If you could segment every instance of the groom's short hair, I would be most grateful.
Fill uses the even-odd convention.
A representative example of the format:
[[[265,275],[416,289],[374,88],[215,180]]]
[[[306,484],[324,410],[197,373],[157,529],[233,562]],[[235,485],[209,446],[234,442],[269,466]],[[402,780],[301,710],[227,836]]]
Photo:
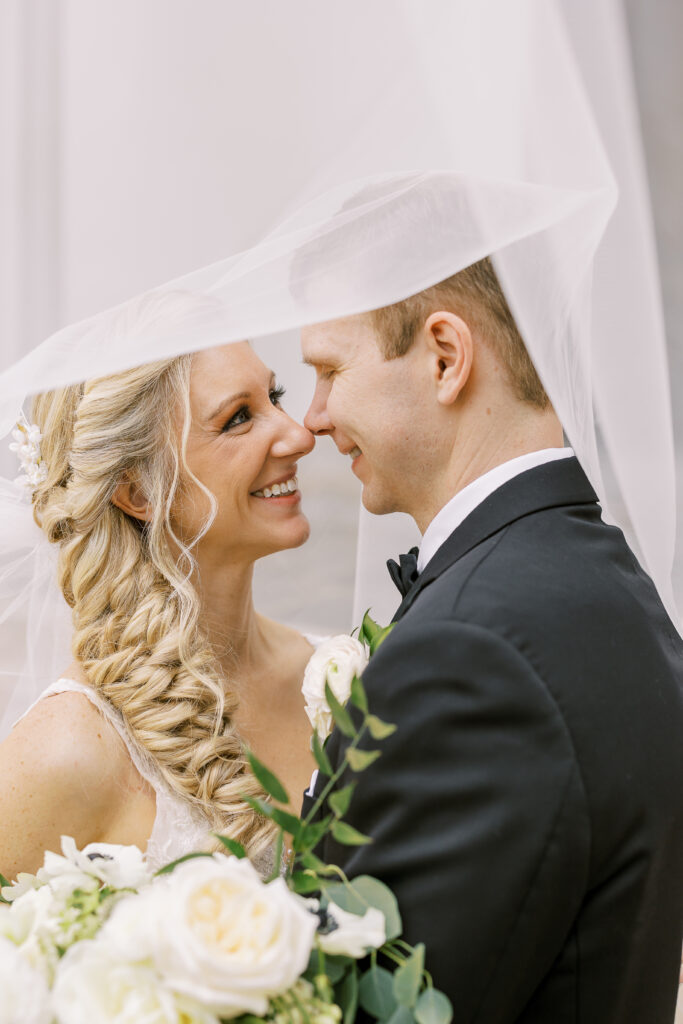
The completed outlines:
[[[386,360],[399,358],[409,351],[420,329],[430,314],[441,309],[455,313],[464,320],[479,340],[491,345],[505,369],[510,383],[519,399],[541,409],[547,408],[550,402],[520,334],[490,259],[486,257],[438,283],[406,299],[372,311],[367,315],[377,335],[380,348]]]

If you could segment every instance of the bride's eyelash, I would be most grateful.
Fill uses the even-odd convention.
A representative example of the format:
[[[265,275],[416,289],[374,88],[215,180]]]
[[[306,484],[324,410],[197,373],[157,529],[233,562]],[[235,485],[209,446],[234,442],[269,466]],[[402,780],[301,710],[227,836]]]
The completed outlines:
[[[250,420],[251,416],[249,407],[245,405],[239,408],[235,414],[226,422],[222,428],[223,432],[229,431],[232,427],[242,425]],[[286,389],[283,386],[279,385],[269,390],[269,397],[272,405],[279,406],[286,393]]]

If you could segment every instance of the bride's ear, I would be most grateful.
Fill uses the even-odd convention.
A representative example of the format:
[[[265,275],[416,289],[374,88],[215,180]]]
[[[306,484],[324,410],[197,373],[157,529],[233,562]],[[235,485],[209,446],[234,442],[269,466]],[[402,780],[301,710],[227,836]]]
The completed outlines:
[[[152,518],[152,509],[139,485],[125,477],[117,486],[111,498],[113,504],[134,519],[145,522],[150,522]]]

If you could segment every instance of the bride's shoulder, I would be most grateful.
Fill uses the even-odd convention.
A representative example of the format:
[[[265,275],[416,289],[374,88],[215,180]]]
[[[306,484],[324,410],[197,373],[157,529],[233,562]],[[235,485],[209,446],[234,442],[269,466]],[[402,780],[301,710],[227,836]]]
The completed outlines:
[[[116,731],[82,690],[57,688],[55,692],[48,691],[15,726],[0,748],[0,769],[6,779],[8,770],[13,777],[26,775],[33,791],[39,788],[49,793],[53,789],[60,794],[60,801],[68,800],[69,792],[79,791],[81,800],[86,793],[90,807],[101,802],[104,807],[112,800],[113,791],[120,787],[121,776],[126,772],[129,760],[127,753]]]

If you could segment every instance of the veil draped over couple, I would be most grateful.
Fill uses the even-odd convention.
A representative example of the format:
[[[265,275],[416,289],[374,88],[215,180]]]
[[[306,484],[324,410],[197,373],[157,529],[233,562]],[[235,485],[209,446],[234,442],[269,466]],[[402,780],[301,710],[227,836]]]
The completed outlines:
[[[396,591],[394,627],[362,675],[372,713],[398,726],[356,785],[347,820],[373,841],[353,848],[327,838],[318,853],[350,875],[376,875],[397,893],[408,941],[425,941],[431,973],[464,1022],[663,1024],[673,1019],[683,931],[682,644],[672,582],[675,532],[674,454],[666,358],[638,140],[628,119],[613,116],[627,99],[618,6],[525,2],[468,4],[429,0],[337,14],[310,6],[299,52],[271,40],[274,82],[280,60],[306,56],[319,89],[307,101],[292,88],[293,131],[307,162],[273,229],[252,247],[58,332],[0,375],[2,432],[17,430],[25,480],[1,484],[0,625],[26,642],[17,664],[4,666],[0,871],[9,878],[34,869],[60,838],[139,845],[155,866],[216,842],[216,831],[239,840],[266,876],[273,870],[273,827],[243,797],[264,795],[245,758],[247,747],[275,771],[305,811],[320,793],[301,688],[305,670],[322,638],[258,613],[252,595],[254,563],[307,542],[309,530],[298,467],[316,445],[336,446],[362,487],[357,612],[385,564],[381,554],[393,512],[412,518],[421,544],[389,564]],[[286,388],[250,341],[294,329],[312,379],[303,423],[287,413]],[[334,767],[341,763],[348,740],[335,728],[325,748]],[[352,79],[338,87],[351,39],[361,45]],[[610,69],[610,82],[594,92],[599,68]],[[343,29],[333,54],[322,43]]]

